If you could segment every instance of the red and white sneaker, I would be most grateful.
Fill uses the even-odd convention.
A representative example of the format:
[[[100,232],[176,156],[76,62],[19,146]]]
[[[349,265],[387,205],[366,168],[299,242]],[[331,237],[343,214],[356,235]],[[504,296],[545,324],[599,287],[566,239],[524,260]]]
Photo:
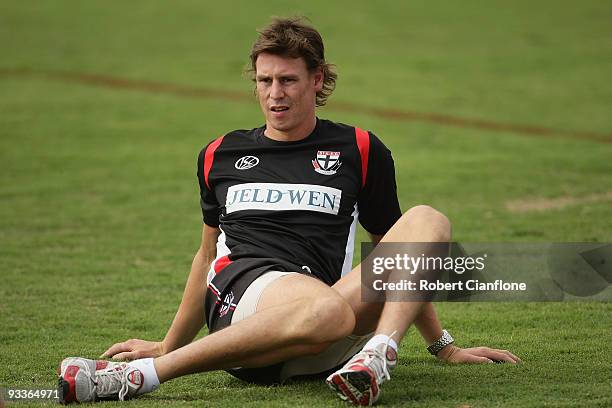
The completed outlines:
[[[124,363],[111,362],[102,360],[93,360],[75,357],[70,357],[63,360],[58,368],[59,376],[58,386],[61,403],[66,404],[74,402],[91,402],[99,400],[124,400],[135,396],[145,382],[142,372],[136,368]]]
[[[341,399],[349,401],[357,405],[371,406],[380,398],[380,385],[385,381],[390,379],[390,373],[397,365],[397,354],[395,350],[387,344],[379,344],[376,348],[363,350],[357,354],[340,369],[327,378],[326,382],[330,388],[338,394]]]

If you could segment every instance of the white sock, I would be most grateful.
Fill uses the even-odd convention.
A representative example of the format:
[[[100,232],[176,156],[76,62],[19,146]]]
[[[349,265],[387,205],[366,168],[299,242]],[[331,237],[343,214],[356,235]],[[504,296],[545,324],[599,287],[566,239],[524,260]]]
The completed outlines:
[[[398,350],[398,346],[397,344],[393,339],[386,335],[382,334],[379,334],[374,336],[364,345],[363,349],[373,349],[380,344],[385,344],[388,342],[389,346],[393,348],[396,352],[396,354]]]
[[[128,363],[129,365],[134,367],[141,371],[144,377],[144,383],[140,390],[136,393],[138,395],[154,391],[158,388],[160,384],[157,373],[154,366],[153,358],[145,358],[143,359],[139,359]]]

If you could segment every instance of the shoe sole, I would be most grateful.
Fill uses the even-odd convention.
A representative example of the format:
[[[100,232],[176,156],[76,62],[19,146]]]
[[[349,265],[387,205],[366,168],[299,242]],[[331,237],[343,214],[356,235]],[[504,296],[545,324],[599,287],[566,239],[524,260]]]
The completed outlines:
[[[371,385],[372,377],[367,371],[350,371],[346,372],[334,374],[325,381],[328,385],[341,399],[346,401],[348,400],[357,405],[371,405]]]
[[[72,402],[74,401],[68,401],[66,400],[66,396],[70,394],[70,383],[67,381],[62,377],[61,376],[58,380],[58,390],[59,402],[64,405],[66,405]]]

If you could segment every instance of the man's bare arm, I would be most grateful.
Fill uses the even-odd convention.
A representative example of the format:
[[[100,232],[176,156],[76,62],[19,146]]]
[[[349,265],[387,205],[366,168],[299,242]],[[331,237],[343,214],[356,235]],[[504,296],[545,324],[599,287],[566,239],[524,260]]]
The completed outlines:
[[[203,326],[205,318],[204,313],[204,299],[206,292],[206,276],[212,262],[216,256],[216,244],[220,231],[218,228],[214,228],[204,225],[202,235],[202,242],[200,247],[194,258],[181,303],[172,324],[163,341],[164,350],[164,354],[181,347],[191,342]]]
[[[199,249],[194,257],[189,275],[180,305],[173,321],[163,341],[155,342],[138,339],[131,339],[121,343],[116,343],[104,352],[102,356],[120,360],[131,360],[140,358],[160,356],[190,343],[195,337],[204,324],[204,299],[206,292],[206,275],[211,263],[216,258],[216,242],[221,230],[204,225],[202,233],[202,241]]]

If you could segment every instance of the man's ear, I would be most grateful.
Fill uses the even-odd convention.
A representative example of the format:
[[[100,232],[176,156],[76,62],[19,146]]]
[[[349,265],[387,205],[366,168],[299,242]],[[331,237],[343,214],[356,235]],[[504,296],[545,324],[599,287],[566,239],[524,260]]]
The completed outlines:
[[[315,87],[315,91],[318,92],[322,91],[323,87],[324,76],[322,67],[318,67],[316,72],[314,74]]]

